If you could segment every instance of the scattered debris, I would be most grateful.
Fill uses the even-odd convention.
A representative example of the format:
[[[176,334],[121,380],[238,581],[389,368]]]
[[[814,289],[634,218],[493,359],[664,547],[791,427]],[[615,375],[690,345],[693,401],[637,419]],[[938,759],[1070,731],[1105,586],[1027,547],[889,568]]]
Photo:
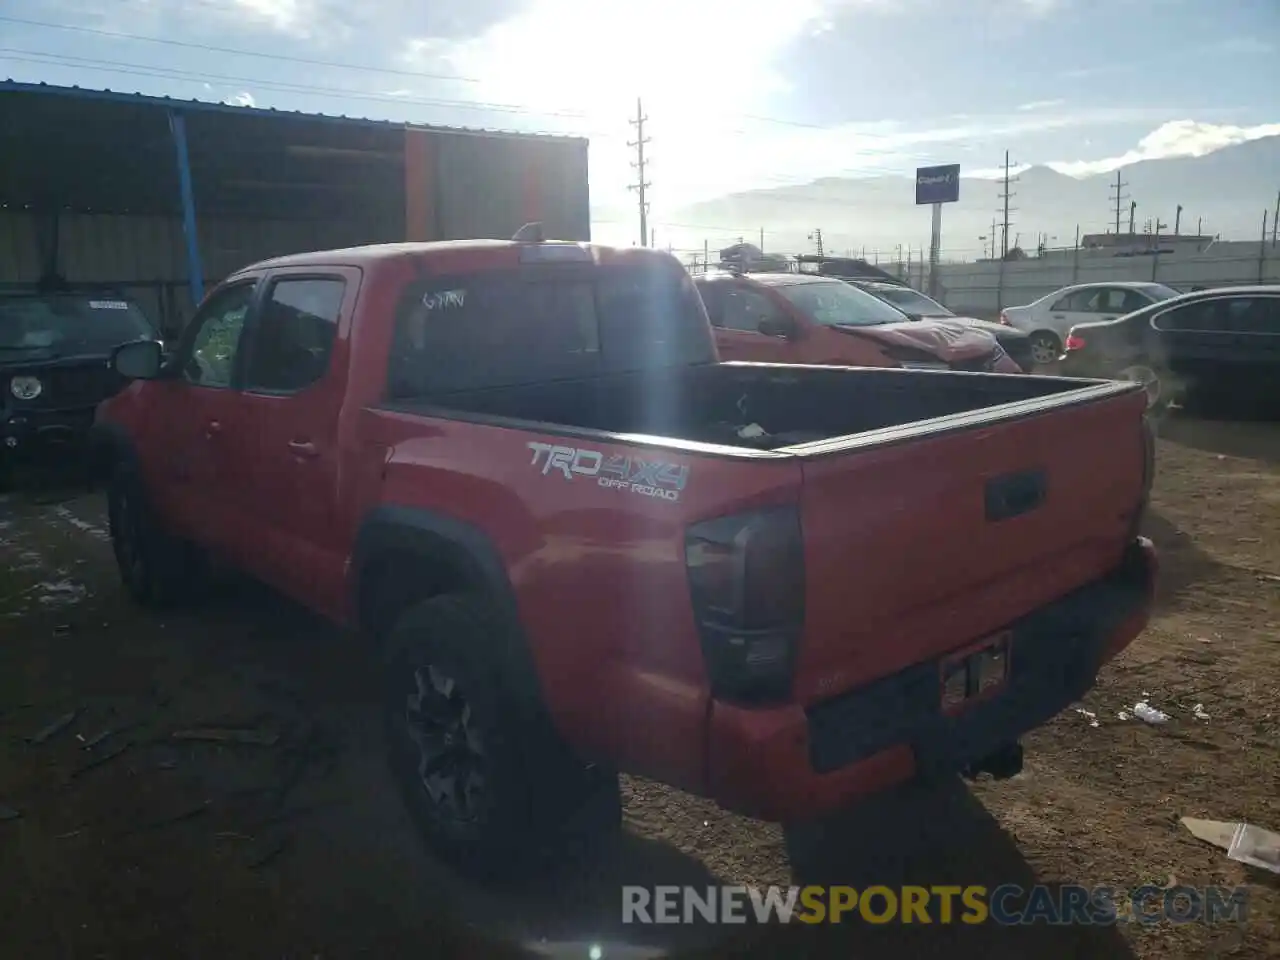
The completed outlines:
[[[1227,855],[1230,859],[1278,874],[1280,874],[1280,834],[1246,823],[1241,823],[1236,826]]]
[[[1196,838],[1227,851],[1228,859],[1280,874],[1280,834],[1243,822],[1226,822],[1183,817],[1180,822]]]
[[[132,745],[127,741],[122,741],[113,745],[101,753],[95,756],[71,773],[71,778],[75,778],[123,754]]]
[[[54,626],[53,631],[53,636],[56,638],[64,637],[70,635],[72,629],[70,624],[59,624]]]
[[[194,741],[232,743],[265,746],[271,746],[278,742],[279,734],[274,732],[249,729],[219,728],[176,730],[172,735],[172,739],[183,741]]]
[[[1133,708],[1133,715],[1147,723],[1152,724],[1163,724],[1169,721],[1170,717],[1169,715],[1151,706],[1144,700],[1135,704]]]
[[[41,745],[71,725],[79,714],[78,708],[62,715],[27,740],[31,745]]]
[[[52,512],[62,520],[83,532],[103,542],[109,542],[110,536],[108,532],[75,516],[66,506],[61,505],[54,507]]]
[[[289,845],[288,837],[281,837],[267,844],[250,854],[246,861],[246,866],[251,869],[257,869],[266,865],[282,853]]]
[[[193,819],[205,813],[210,809],[212,801],[206,800],[198,804],[180,811],[174,814],[144,823],[126,832],[126,834],[137,833],[166,826],[173,825]]]
[[[1193,716],[1197,719],[1202,720],[1206,720],[1210,719],[1210,715],[1204,710],[1204,705],[1201,703],[1196,703],[1193,709]]]
[[[16,809],[0,803],[0,822],[14,820],[18,819],[22,817],[22,813]]]
[[[74,838],[83,832],[79,828],[56,836],[55,839],[61,840]]]
[[[1130,715],[1128,711],[1124,710],[1120,710],[1117,715],[1119,720],[1126,720],[1130,719]]]
[[[1097,728],[1099,724],[1095,713],[1081,707],[1077,707],[1074,711],[1089,720],[1089,726]]]
[[[64,606],[76,604],[82,601],[88,594],[87,588],[82,584],[66,579],[55,582],[43,582],[36,585],[33,589],[42,591],[42,595],[38,598],[40,603],[50,606]]]

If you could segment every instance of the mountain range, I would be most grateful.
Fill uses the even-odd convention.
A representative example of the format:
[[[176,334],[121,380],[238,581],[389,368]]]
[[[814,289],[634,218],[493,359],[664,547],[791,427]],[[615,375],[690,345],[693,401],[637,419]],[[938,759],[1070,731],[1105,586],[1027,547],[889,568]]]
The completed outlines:
[[[897,245],[911,248],[915,257],[929,246],[930,210],[914,206],[914,188],[911,176],[878,176],[863,178],[826,178],[809,183],[730,194],[681,208],[656,224],[657,244],[684,253],[701,250],[705,240],[713,252],[740,237],[756,243],[763,228],[766,250],[792,253],[816,249],[811,234],[820,228],[827,253],[877,255],[880,260],[895,258]],[[1178,227],[1181,234],[1203,233],[1233,240],[1255,240],[1261,235],[1263,210],[1273,210],[1280,187],[1280,135],[1229,146],[1199,157],[1144,160],[1121,168],[1120,231],[1128,232],[1129,200],[1136,202],[1135,231],[1141,233],[1152,218],[1159,216],[1162,234],[1173,232],[1179,204],[1183,207]],[[1074,178],[1044,166],[1033,166],[1018,173],[1011,187],[1009,244],[1033,251],[1042,238],[1049,247],[1071,247],[1078,225],[1081,235],[1115,230],[1115,172]],[[942,252],[945,259],[968,260],[983,257],[993,225],[1002,217],[1002,181],[965,177],[963,168],[959,201],[942,207]]]

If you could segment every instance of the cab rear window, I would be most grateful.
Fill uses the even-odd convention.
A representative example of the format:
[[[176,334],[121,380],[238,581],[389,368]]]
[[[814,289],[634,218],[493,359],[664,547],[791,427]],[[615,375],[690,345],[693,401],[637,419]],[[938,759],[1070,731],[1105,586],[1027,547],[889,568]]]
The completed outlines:
[[[581,379],[612,372],[715,362],[715,350],[702,303],[688,276],[679,268],[650,264],[619,266],[593,266],[587,269],[550,267],[514,272],[485,272],[409,285],[399,307],[389,370],[389,398],[403,399],[561,379]]]

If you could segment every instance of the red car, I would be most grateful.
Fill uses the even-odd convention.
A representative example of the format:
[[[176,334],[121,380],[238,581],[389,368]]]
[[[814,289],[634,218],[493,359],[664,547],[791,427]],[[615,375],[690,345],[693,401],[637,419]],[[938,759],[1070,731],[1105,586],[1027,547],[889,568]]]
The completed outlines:
[[[1137,533],[1152,480],[1152,441],[1138,384],[1031,377],[719,362],[704,306],[678,262],[665,253],[533,240],[397,244],[290,256],[241,269],[209,294],[168,360],[154,342],[118,347],[112,363],[135,382],[99,408],[96,429],[113,454],[108,516],[123,584],[140,603],[161,604],[192,596],[211,557],[244,570],[358,634],[382,670],[390,767],[433,850],[481,874],[530,865],[568,831],[619,827],[618,770],[649,776],[761,818],[804,819],[923,774],[1017,771],[1021,736],[1087,692],[1102,664],[1142,632],[1152,600],[1155,552]]]
[[[805,274],[712,272],[695,280],[706,307],[722,359],[781,363],[895,367],[979,372],[1024,373],[990,332],[958,320],[933,318],[916,321],[885,301],[837,278]]]

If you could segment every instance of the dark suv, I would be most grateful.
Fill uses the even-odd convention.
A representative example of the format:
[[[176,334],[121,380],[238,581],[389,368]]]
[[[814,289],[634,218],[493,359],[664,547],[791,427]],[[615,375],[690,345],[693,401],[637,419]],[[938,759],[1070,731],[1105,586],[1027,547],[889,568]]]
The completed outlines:
[[[125,383],[108,362],[114,347],[133,340],[161,340],[158,332],[136,304],[115,293],[56,291],[0,294],[0,484],[15,463],[37,454],[76,445],[85,438],[98,403],[119,391]]]

